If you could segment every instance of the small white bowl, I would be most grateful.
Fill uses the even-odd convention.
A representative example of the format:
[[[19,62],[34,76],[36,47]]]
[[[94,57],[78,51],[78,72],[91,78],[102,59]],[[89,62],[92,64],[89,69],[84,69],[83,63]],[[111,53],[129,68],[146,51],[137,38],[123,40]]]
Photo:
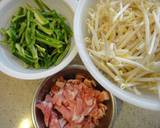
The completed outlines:
[[[153,110],[159,110],[160,112],[160,99],[150,95],[143,95],[139,96],[131,92],[124,90],[120,89],[118,85],[116,85],[111,81],[104,76],[98,69],[94,64],[90,58],[86,48],[85,42],[84,38],[87,36],[87,32],[86,19],[88,15],[88,9],[96,4],[97,0],[81,0],[77,8],[77,10],[75,14],[74,27],[74,31],[76,44],[78,48],[79,53],[82,60],[88,70],[92,75],[101,85],[112,93],[119,98],[127,102],[140,107]]]
[[[55,66],[48,68],[50,69],[37,69],[39,70],[32,69],[28,69],[21,65],[19,59],[18,59],[12,55],[11,54],[9,50],[5,47],[1,45],[0,46],[0,71],[1,71],[8,75],[16,78],[29,80],[38,79],[44,78],[54,74],[62,70],[63,69],[73,60],[77,53],[76,47],[74,43],[74,40],[72,40],[72,44],[69,52],[63,60],[59,65],[54,67]],[[34,6],[36,4],[32,1],[34,0],[2,0],[0,3],[0,28],[5,27],[9,24],[9,20],[18,8],[19,7],[24,5],[27,3]],[[65,17],[66,17],[67,20],[72,29],[73,29],[73,24],[74,14],[76,7],[76,0],[45,0],[46,4],[51,8],[55,9],[56,10]],[[1,39],[3,37],[0,37],[0,41]]]

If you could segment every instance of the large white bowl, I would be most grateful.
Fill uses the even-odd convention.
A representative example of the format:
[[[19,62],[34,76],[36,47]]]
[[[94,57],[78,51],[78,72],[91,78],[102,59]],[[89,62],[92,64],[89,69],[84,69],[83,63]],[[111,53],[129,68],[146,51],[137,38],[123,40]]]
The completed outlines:
[[[88,9],[93,6],[94,7],[97,1],[98,0],[81,0],[78,6],[75,16],[74,25],[74,29],[76,44],[78,48],[79,53],[82,60],[88,70],[99,83],[105,88],[110,91],[116,96],[121,99],[127,102],[140,107],[153,110],[160,110],[160,100],[157,98],[153,96],[149,95],[143,95],[139,96],[131,92],[126,91],[121,89],[111,81],[104,76],[96,67],[90,58],[88,52],[87,52],[84,38],[86,37],[87,33],[86,18],[88,15]]]
[[[43,69],[37,70],[31,69],[27,69],[22,65],[21,65],[19,60],[11,54],[9,50],[5,47],[1,45],[0,46],[0,71],[1,71],[10,76],[21,79],[25,79],[29,80],[34,79],[38,79],[46,77],[54,74],[58,72],[68,65],[74,58],[75,57],[77,53],[76,48],[74,42],[74,40],[72,40],[72,43],[71,48],[68,54],[67,55],[59,65],[55,67],[54,66],[48,69]],[[34,4],[33,0],[2,0],[0,3],[0,29],[1,27],[5,27],[9,24],[9,20],[18,8],[18,7],[26,4],[27,3],[34,6]],[[70,26],[73,28],[73,24],[74,14],[76,7],[76,0],[45,0],[46,4],[48,4],[50,8],[52,8],[56,10],[64,16],[65,16]],[[1,41],[1,36],[0,39]]]

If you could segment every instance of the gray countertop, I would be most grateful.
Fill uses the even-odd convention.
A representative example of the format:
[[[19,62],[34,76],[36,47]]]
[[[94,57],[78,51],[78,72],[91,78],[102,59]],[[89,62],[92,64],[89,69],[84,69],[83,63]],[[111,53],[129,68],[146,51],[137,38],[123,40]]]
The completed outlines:
[[[6,74],[0,73],[0,102],[1,100],[0,107],[0,128],[34,128],[32,124],[31,117],[31,105],[33,98],[34,93],[37,88],[42,80],[28,81],[15,79],[5,75]],[[156,112],[142,109],[128,104],[126,103],[122,103],[122,108],[115,122],[114,128],[160,128],[160,112]],[[71,63],[73,64],[77,64],[77,63],[81,64],[79,57],[75,57],[77,58]],[[27,123],[28,124],[30,124],[30,127],[27,127]]]

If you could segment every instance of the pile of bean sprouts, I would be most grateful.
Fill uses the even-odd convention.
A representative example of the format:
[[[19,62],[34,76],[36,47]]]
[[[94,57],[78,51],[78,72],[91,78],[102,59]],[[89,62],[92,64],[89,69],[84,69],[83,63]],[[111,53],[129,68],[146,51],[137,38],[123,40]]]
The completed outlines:
[[[128,88],[132,88],[137,94],[141,94],[138,88],[144,88],[157,93],[160,88],[160,4],[158,1],[148,0],[96,0],[98,1],[95,8],[89,9],[89,17],[87,18],[88,36],[86,39],[87,47],[89,54],[96,66],[115,81],[122,89]]]

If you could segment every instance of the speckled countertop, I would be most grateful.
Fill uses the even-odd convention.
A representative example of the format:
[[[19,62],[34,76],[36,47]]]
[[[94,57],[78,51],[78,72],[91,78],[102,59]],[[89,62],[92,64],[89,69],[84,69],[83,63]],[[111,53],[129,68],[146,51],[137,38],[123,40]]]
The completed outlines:
[[[27,81],[15,79],[5,75],[6,74],[0,73],[0,128],[34,128],[31,119],[31,105],[33,98],[34,93],[37,88],[41,82],[42,80],[31,81]],[[114,128],[160,128],[160,112],[155,112],[135,107],[126,103],[122,103],[122,108],[115,122]],[[73,64],[77,63],[81,64],[79,57],[75,57],[77,58],[71,63]],[[28,127],[24,125],[24,124],[28,124]]]

